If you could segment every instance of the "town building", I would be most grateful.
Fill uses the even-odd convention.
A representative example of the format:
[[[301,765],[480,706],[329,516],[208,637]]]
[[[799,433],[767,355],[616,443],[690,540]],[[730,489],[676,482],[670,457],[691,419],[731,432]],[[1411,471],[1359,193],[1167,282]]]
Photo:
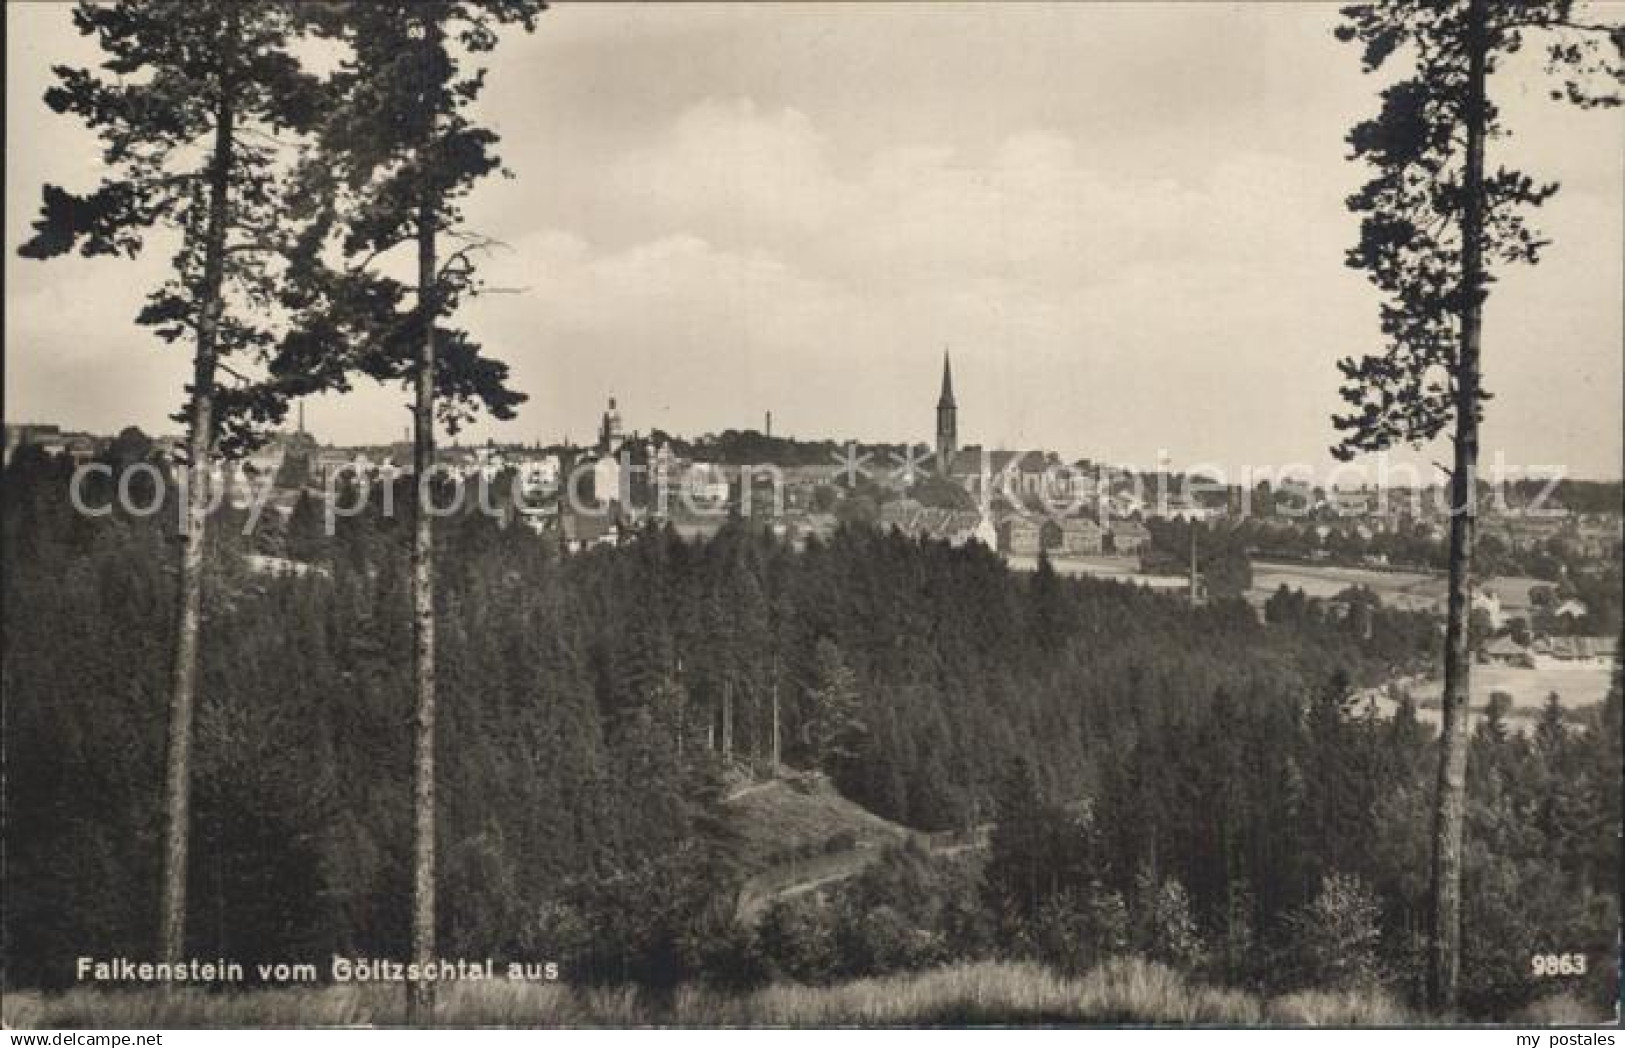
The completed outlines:
[[[1488,642],[1483,649],[1483,656],[1486,661],[1510,665],[1533,665],[1529,649],[1509,637],[1499,637]]]
[[[1019,514],[1012,514],[1004,519],[999,525],[999,549],[1004,553],[1025,556],[1037,556],[1042,548],[1042,526],[1038,521]]]
[[[1061,535],[1060,549],[1063,554],[1069,556],[1083,556],[1096,555],[1103,552],[1105,532],[1095,520],[1087,517],[1072,517],[1062,519],[1059,523]]]
[[[982,543],[992,549],[998,547],[998,534],[988,514],[977,510],[960,510],[926,506],[914,499],[905,498],[891,501],[881,505],[880,524],[883,529],[895,529],[912,538],[946,542],[957,547],[973,541]]]
[[[4,431],[5,438],[4,461],[8,464],[18,448],[27,445],[38,447],[45,455],[52,457],[66,456],[77,463],[84,463],[95,457],[102,449],[104,441],[88,433],[63,431],[58,425],[37,423],[17,425],[6,424]]]
[[[547,455],[523,457],[513,463],[521,493],[528,498],[543,496],[557,491],[561,475],[561,462],[558,455]]]
[[[1137,555],[1149,544],[1150,536],[1148,529],[1140,522],[1129,520],[1115,520],[1110,523],[1108,534],[1112,554],[1123,556]]]

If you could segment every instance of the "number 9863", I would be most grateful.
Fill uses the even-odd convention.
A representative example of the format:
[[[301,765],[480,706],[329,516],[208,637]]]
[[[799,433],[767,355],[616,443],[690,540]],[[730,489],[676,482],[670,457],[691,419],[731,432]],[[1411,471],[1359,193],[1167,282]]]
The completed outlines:
[[[1545,977],[1556,976],[1572,976],[1583,975],[1586,971],[1586,959],[1584,954],[1538,954],[1531,957],[1532,975]]]

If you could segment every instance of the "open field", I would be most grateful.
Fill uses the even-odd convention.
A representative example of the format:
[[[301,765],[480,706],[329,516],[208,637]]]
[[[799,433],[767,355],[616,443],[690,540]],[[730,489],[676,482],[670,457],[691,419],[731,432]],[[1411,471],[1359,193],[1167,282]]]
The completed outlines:
[[[1387,606],[1410,610],[1443,610],[1447,580],[1443,575],[1424,572],[1267,561],[1253,561],[1253,585],[1248,598],[1260,604],[1284,584],[1290,589],[1301,589],[1310,597],[1331,598],[1350,586],[1358,585],[1372,590]],[[1502,612],[1509,616],[1527,616],[1532,606],[1530,590],[1553,583],[1525,576],[1503,576],[1487,580],[1483,586],[1499,599]]]
[[[1409,608],[1431,608],[1442,596],[1442,581],[1421,573],[1323,565],[1256,561],[1253,565],[1253,585],[1247,597],[1256,604],[1262,604],[1283,583],[1291,589],[1301,589],[1310,597],[1331,598],[1354,584],[1371,588],[1388,605]],[[1183,589],[1189,584],[1184,576],[1143,574],[1136,557],[1090,556],[1072,557],[1052,555],[1051,563],[1058,573],[1071,576],[1084,576],[1136,583],[1159,589]],[[1006,560],[1012,569],[1031,571],[1036,567],[1036,557],[1007,554]]]
[[[1600,703],[1605,699],[1613,674],[1613,664],[1600,661],[1564,661],[1541,658],[1533,669],[1499,664],[1474,664],[1470,676],[1472,720],[1475,724],[1482,719],[1494,694],[1501,692],[1511,697],[1512,705],[1508,715],[1508,726],[1514,731],[1526,731],[1532,726],[1550,694],[1556,691],[1564,709],[1570,711]],[[1440,679],[1406,680],[1395,682],[1418,702],[1417,719],[1437,729],[1440,722],[1438,703],[1443,688]],[[1385,694],[1373,692],[1372,697],[1380,714],[1391,715],[1399,703]]]
[[[1564,706],[1571,709],[1602,702],[1608,690],[1612,672],[1612,664],[1594,660],[1565,661],[1541,658],[1533,669],[1499,664],[1475,664],[1471,671],[1471,700],[1474,705],[1487,704],[1494,693],[1501,692],[1511,696],[1514,715],[1536,715],[1552,692],[1559,694]],[[1441,682],[1430,681],[1411,688],[1412,696],[1420,701],[1440,698]]]
[[[1189,584],[1183,577],[1145,574],[1139,571],[1139,560],[1135,557],[1094,556],[1068,557],[1052,555],[1051,564],[1058,574],[1077,577],[1090,577],[1145,585],[1155,589],[1183,589]],[[1037,557],[1009,553],[1004,559],[1013,570],[1031,571],[1036,569]]]
[[[1330,599],[1353,585],[1371,589],[1386,606],[1410,610],[1443,610],[1446,581],[1442,575],[1408,570],[1390,570],[1322,564],[1257,560],[1252,563],[1253,584],[1246,597],[1259,607],[1283,585],[1313,598]],[[1130,582],[1161,589],[1180,589],[1187,585],[1185,577],[1141,574],[1135,557],[1092,556],[1072,557],[1052,555],[1052,564],[1058,573]],[[1503,612],[1510,616],[1527,615],[1531,606],[1530,590],[1553,584],[1529,577],[1498,577],[1484,584],[1499,597]],[[1036,567],[1036,557],[1007,554],[1006,561],[1013,569],[1029,571]]]
[[[1274,997],[1201,985],[1161,965],[1132,958],[1110,961],[1079,977],[1066,977],[1032,963],[980,962],[821,987],[781,983],[737,995],[688,985],[666,995],[633,988],[582,988],[563,985],[503,982],[448,984],[438,991],[438,1022],[450,1026],[575,1027],[679,1026],[698,1027],[965,1026],[1012,1024],[1279,1025],[1285,1026],[1394,1025],[1427,1021],[1379,990],[1295,993]],[[403,992],[399,986],[368,985],[230,993],[72,990],[62,994],[9,993],[4,1000],[3,1020],[9,1028],[179,1028],[389,1026],[402,1022]],[[1600,1022],[1608,1017],[1589,1014],[1569,998],[1542,1000],[1518,1020],[1530,1024]]]
[[[1443,596],[1443,580],[1425,573],[1327,565],[1256,561],[1252,565],[1253,585],[1248,596],[1256,602],[1266,600],[1284,583],[1289,589],[1302,590],[1308,597],[1331,598],[1351,586],[1362,586],[1371,590],[1388,606],[1416,610],[1431,609]]]

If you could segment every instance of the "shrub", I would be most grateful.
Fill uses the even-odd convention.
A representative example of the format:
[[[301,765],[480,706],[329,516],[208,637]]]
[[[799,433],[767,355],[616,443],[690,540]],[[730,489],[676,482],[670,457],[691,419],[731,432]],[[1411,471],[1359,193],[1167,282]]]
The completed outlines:
[[[880,975],[923,968],[942,960],[942,939],[927,929],[919,928],[894,906],[882,905],[871,908],[850,905],[842,908],[836,938],[842,969],[847,973]]]
[[[787,980],[812,984],[828,982],[835,975],[838,968],[833,916],[827,907],[811,896],[777,899],[763,915],[757,930],[757,938],[763,959]]]
[[[1167,877],[1158,882],[1148,868],[1142,868],[1136,878],[1136,899],[1132,945],[1147,957],[1181,970],[1190,971],[1201,967],[1205,960],[1206,950],[1193,913],[1190,898],[1184,886],[1175,878]]]
[[[696,929],[685,941],[686,966],[699,973],[702,982],[707,985],[734,992],[758,988],[772,980],[771,966],[757,935],[751,928],[730,917],[711,922]]]
[[[1105,959],[1126,952],[1129,940],[1128,910],[1120,894],[1106,890],[1096,882],[1087,896],[1080,898],[1068,892],[1053,896],[1042,904],[1029,932],[1028,937],[1038,958],[1049,966],[1068,974],[1079,974]]]
[[[1612,931],[1619,926],[1618,897],[1576,888],[1575,880],[1554,869],[1554,863],[1538,860],[1516,861],[1478,851],[1464,878],[1462,1004],[1465,1013],[1501,1019],[1545,996],[1565,993],[1593,1003],[1599,1010],[1609,1009],[1618,998],[1616,938]],[[1534,974],[1532,958],[1539,954],[1582,954],[1587,960],[1585,975],[1552,977]]]
[[[1372,988],[1381,982],[1378,950],[1380,943],[1380,908],[1373,894],[1358,877],[1331,872],[1323,877],[1317,896],[1288,918],[1290,969],[1302,985],[1322,990],[1355,990]]]

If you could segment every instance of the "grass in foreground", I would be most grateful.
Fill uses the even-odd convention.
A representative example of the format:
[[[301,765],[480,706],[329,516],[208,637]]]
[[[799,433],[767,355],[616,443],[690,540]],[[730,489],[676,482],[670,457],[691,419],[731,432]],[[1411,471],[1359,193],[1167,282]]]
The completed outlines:
[[[594,988],[505,982],[446,984],[439,989],[437,1015],[444,1026],[584,1027],[671,1026],[706,1027],[946,1026],[1057,1024],[1254,1025],[1401,1025],[1425,1021],[1381,992],[1307,992],[1266,999],[1254,994],[1193,984],[1167,967],[1134,958],[1110,961],[1080,977],[1071,979],[1030,963],[986,962],[961,964],[920,973],[857,980],[825,988],[781,984],[738,995],[689,986],[664,995],[634,988]],[[11,1028],[187,1028],[388,1026],[402,1023],[403,990],[398,986],[368,985],[217,993],[194,990],[121,992],[82,988],[59,994],[7,993],[1,1018]],[[1547,1002],[1527,1020],[1536,1023],[1589,1021],[1560,1003]]]

